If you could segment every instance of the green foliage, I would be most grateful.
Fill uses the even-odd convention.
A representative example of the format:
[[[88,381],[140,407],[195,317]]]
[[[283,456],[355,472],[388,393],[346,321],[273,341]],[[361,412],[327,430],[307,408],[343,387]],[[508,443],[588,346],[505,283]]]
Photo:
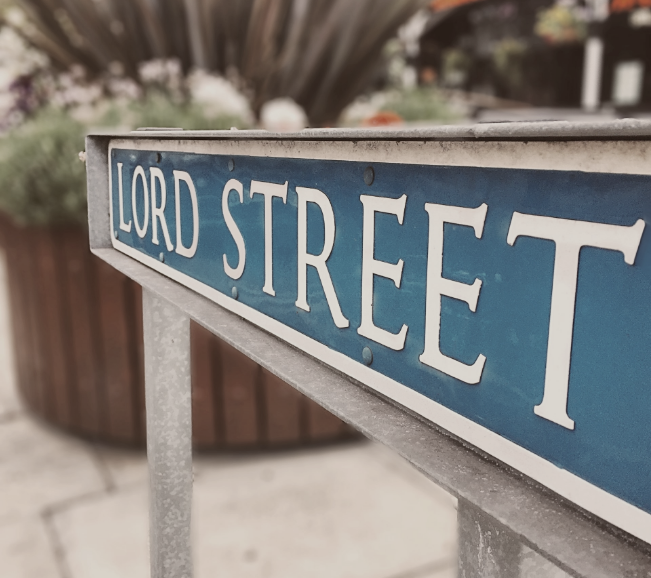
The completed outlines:
[[[186,130],[225,130],[235,126],[240,129],[249,128],[240,117],[225,115],[213,116],[206,114],[204,106],[185,101],[175,102],[162,92],[150,92],[146,98],[125,102],[114,102],[109,104],[105,112],[101,114],[95,124],[110,127],[118,126],[133,129],[144,127],[155,127],[182,128]]]
[[[445,51],[442,58],[442,81],[445,86],[455,88],[461,87],[466,82],[468,74],[472,64],[472,59],[464,50],[456,48],[452,48]]]
[[[0,210],[12,216],[17,222],[35,225],[55,225],[73,223],[85,223],[87,218],[85,165],[79,160],[79,152],[85,150],[84,138],[89,128],[61,109],[46,108],[0,138]],[[188,130],[211,129],[227,129],[232,126],[245,127],[241,118],[222,115],[210,118],[199,105],[186,102],[175,103],[163,93],[153,93],[141,100],[105,103],[101,113],[87,119],[88,124],[96,129],[118,127],[131,130],[140,127],[178,127]]]
[[[495,45],[492,56],[495,69],[498,75],[513,93],[518,91],[524,86],[524,70],[525,60],[528,50],[528,46],[525,41],[512,38],[505,38]]]
[[[79,159],[79,152],[84,150],[84,127],[60,111],[46,109],[33,118],[0,138],[0,209],[13,217],[17,222],[38,225],[86,222],[86,175],[85,166]]]
[[[541,10],[538,14],[534,30],[535,34],[542,38],[550,44],[561,44],[581,42],[587,37],[587,27],[586,23],[578,18],[576,12],[569,7],[560,5],[555,5],[547,9]]]
[[[382,108],[383,111],[390,111],[396,113],[406,122],[430,121],[441,122],[441,123],[456,120],[456,116],[445,101],[437,91],[430,88],[420,87],[400,91],[390,92]]]

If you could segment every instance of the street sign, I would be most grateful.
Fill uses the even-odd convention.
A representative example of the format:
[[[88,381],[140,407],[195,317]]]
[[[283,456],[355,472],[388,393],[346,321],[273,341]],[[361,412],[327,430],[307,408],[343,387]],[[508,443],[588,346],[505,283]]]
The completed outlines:
[[[651,240],[645,227],[651,216],[651,174],[646,141],[538,141],[390,140],[380,143],[301,141],[278,143],[241,139],[176,139],[116,138],[109,145],[109,208],[114,248],[199,293],[513,467],[594,514],[651,543],[651,364],[647,361],[651,345]]]

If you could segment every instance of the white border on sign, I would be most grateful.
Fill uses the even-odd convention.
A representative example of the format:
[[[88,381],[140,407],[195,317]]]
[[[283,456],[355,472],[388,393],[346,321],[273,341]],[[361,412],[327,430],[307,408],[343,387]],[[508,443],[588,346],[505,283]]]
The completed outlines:
[[[426,165],[573,171],[624,174],[651,174],[651,144],[640,141],[568,141],[564,142],[472,141],[405,141],[399,142],[355,141],[318,141],[210,140],[165,140],[116,138],[111,141],[109,148],[109,204],[111,224],[113,223],[111,152],[114,148],[122,149],[264,157],[416,164]],[[325,345],[119,241],[111,229],[112,246],[117,250],[187,287],[282,339],[295,347],[352,377],[538,482],[584,509],[646,542],[651,544],[651,514],[600,488],[488,429],[363,364],[329,348]]]

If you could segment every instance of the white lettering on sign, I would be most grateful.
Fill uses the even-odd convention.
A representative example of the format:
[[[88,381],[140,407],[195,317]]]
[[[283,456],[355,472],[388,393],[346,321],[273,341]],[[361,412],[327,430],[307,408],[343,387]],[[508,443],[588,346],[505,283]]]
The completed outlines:
[[[442,297],[445,296],[466,302],[470,310],[475,313],[482,283],[479,278],[471,285],[454,281],[443,277],[443,247],[445,223],[464,225],[473,228],[477,239],[481,239],[488,206],[485,203],[474,209],[428,203],[424,206],[429,216],[429,235],[426,292],[425,339],[424,350],[419,360],[423,363],[468,384],[476,384],[480,382],[486,358],[482,353],[471,366],[443,354],[440,350],[440,333]]]
[[[552,290],[547,354],[543,401],[533,409],[537,415],[572,430],[576,423],[567,415],[567,407],[574,318],[580,249],[587,246],[622,252],[626,264],[633,265],[645,225],[641,218],[630,227],[531,215],[514,212],[506,241],[512,246],[519,235],[554,241],[556,246]]]
[[[173,247],[168,230],[164,212],[166,205],[167,194],[164,176],[162,170],[156,167],[150,168],[151,183],[150,190],[151,194],[152,216],[152,242],[159,246],[158,233],[158,222],[162,231],[166,246],[168,251],[173,251]],[[161,201],[160,206],[157,206],[156,199],[156,181],[158,181],[161,193]]]
[[[404,348],[408,327],[404,323],[398,334],[393,334],[386,330],[376,326],[373,320],[373,308],[374,276],[381,276],[392,280],[397,288],[400,288],[404,263],[401,258],[396,265],[374,259],[375,237],[375,214],[379,212],[396,216],[402,226],[407,198],[404,193],[399,199],[362,195],[360,199],[363,205],[362,287],[361,292],[361,323],[357,331],[361,335],[394,350],[400,350]]]
[[[139,165],[136,168],[132,180],[132,213],[137,235],[141,238],[145,237],[148,228],[149,220],[149,196],[146,176],[143,167]],[[142,228],[138,222],[137,205],[137,181],[139,177],[141,178],[143,187],[143,195],[144,215]]]
[[[265,243],[265,282],[263,287],[263,291],[271,296],[275,296],[275,292],[273,288],[273,233],[272,202],[274,197],[282,199],[283,203],[286,203],[288,184],[287,180],[284,184],[278,184],[259,181],[251,181],[250,194],[252,199],[255,193],[264,195],[264,221]]]
[[[339,328],[345,328],[349,326],[349,321],[342,313],[330,274],[326,263],[332,252],[335,240],[335,221],[333,209],[329,199],[323,192],[313,188],[295,187],[298,198],[298,295],[295,306],[309,312],[310,307],[307,301],[307,267],[312,266],[316,269],[335,325]],[[319,255],[307,253],[307,203],[313,203],[320,208],[324,223],[324,240],[323,249]]]
[[[234,269],[228,263],[226,254],[223,254],[223,264],[225,273],[232,279],[237,280],[242,276],[245,267],[246,257],[246,250],[243,237],[229,210],[228,201],[230,192],[234,190],[239,194],[240,203],[244,202],[243,190],[243,186],[241,182],[235,179],[231,179],[225,184],[222,195],[222,210],[225,222],[229,231],[230,232],[238,250],[238,264]]]
[[[175,170],[173,171],[175,186],[176,229],[176,252],[180,255],[188,258],[192,258],[196,252],[198,243],[199,229],[199,221],[197,195],[194,184],[188,172]],[[193,223],[192,243],[189,247],[185,247],[182,242],[180,183],[185,182],[189,190],[192,207]]]
[[[131,220],[127,223],[125,223],[124,218],[123,184],[122,171],[123,167],[123,163],[117,163],[118,173],[118,192],[119,210],[120,222],[119,226],[120,230],[127,232],[131,232]]]
[[[545,375],[542,401],[533,408],[534,414],[570,430],[576,427],[567,410],[574,321],[581,248],[587,246],[621,252],[627,265],[634,264],[645,226],[641,218],[631,227],[526,214],[514,212],[507,235],[507,243],[512,246],[520,235],[555,242],[555,252]],[[480,384],[487,358],[481,352],[470,366],[441,352],[441,317],[443,296],[465,302],[474,314],[477,310],[482,281],[476,277],[471,285],[443,277],[444,237],[445,224],[471,226],[477,239],[482,239],[488,208],[485,203],[475,208],[427,203],[423,206],[429,218],[425,306],[425,335],[420,362],[470,385]],[[131,219],[126,223],[124,212],[123,163],[117,163],[118,181],[119,229],[128,233],[133,220],[138,237],[143,238],[147,235],[151,203],[152,243],[159,246],[159,225],[167,250],[191,259],[197,251],[199,232],[199,215],[196,189],[188,172],[174,170],[176,222],[176,249],[172,243],[165,215],[167,192],[164,172],[158,167],[150,167],[150,188],[143,166],[135,166],[131,185]],[[308,300],[308,267],[313,267],[317,272],[333,322],[341,330],[351,324],[343,313],[328,266],[336,240],[336,224],[331,200],[320,189],[297,186],[297,308],[311,312]],[[405,323],[397,334],[375,325],[374,283],[376,275],[391,280],[397,289],[401,288],[404,260],[392,263],[375,259],[376,213],[395,216],[401,226],[405,215],[407,194],[397,198],[360,195],[363,211],[361,282],[361,318],[357,333],[392,350],[401,351],[405,346],[408,327]],[[279,198],[287,205],[288,181],[280,184],[251,180],[250,195],[261,194],[264,198],[264,292],[275,297],[273,285],[273,198]],[[230,179],[221,193],[223,218],[238,251],[237,265],[233,268],[222,254],[225,274],[235,280],[242,278],[246,263],[246,246],[244,238],[229,209],[229,194],[236,190],[240,204],[244,203],[244,188],[240,180]],[[324,241],[320,253],[308,253],[308,203],[318,206],[324,223]],[[192,241],[189,247],[182,243],[181,182],[187,186],[192,209]],[[138,213],[138,194],[139,180],[142,184],[143,214]],[[160,189],[160,204],[156,191]]]

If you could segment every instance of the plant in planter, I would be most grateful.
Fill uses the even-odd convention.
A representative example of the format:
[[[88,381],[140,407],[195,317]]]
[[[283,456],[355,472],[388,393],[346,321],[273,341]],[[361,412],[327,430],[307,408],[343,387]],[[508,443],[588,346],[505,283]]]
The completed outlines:
[[[87,242],[85,183],[85,167],[79,159],[87,126],[123,124],[220,128],[246,125],[247,120],[232,113],[238,108],[231,101],[230,108],[206,112],[183,85],[175,92],[153,85],[136,100],[106,96],[106,86],[98,90],[86,85],[76,92],[92,96],[70,107],[73,85],[52,91],[50,100],[59,104],[35,111],[0,138],[0,210],[3,215],[0,230],[7,258],[12,320],[19,387],[27,406],[36,414],[71,431],[95,439],[130,444],[144,443],[144,414],[142,320],[140,287],[90,254]],[[203,448],[290,445],[328,440],[354,435],[342,422],[194,323],[192,327],[193,401],[195,444]]]
[[[53,66],[64,71],[75,65],[82,65],[93,78],[105,75],[111,63],[119,63],[126,77],[139,82],[140,62],[176,57],[185,75],[195,67],[237,79],[239,86],[247,92],[257,115],[265,103],[276,98],[291,98],[305,110],[312,126],[334,125],[344,108],[373,84],[381,65],[384,45],[411,16],[429,4],[431,0],[315,0],[308,2],[295,0],[113,0],[15,0],[14,4],[23,10],[6,12],[3,18],[32,44],[49,55]]]
[[[42,416],[85,435],[128,443],[144,441],[141,300],[138,286],[91,256],[86,242],[83,170],[77,158],[79,140],[87,127],[175,126],[187,129],[247,127],[268,101],[289,97],[304,109],[313,126],[334,124],[343,108],[371,85],[382,62],[382,48],[401,25],[430,0],[320,0],[306,3],[293,0],[102,0],[14,0],[11,10],[0,9],[0,20],[48,58],[35,63],[14,87],[19,97],[0,130],[19,124],[0,138],[0,210],[11,217],[3,223],[20,388],[29,407]],[[201,446],[274,445],[347,437],[352,432],[333,416],[193,324],[193,388],[195,441]],[[247,95],[244,99],[230,81]]]
[[[85,127],[62,111],[54,109],[44,109],[28,121],[3,136],[0,142],[0,209],[20,224],[41,225],[82,224],[86,221],[85,168],[77,155],[84,147]]]

